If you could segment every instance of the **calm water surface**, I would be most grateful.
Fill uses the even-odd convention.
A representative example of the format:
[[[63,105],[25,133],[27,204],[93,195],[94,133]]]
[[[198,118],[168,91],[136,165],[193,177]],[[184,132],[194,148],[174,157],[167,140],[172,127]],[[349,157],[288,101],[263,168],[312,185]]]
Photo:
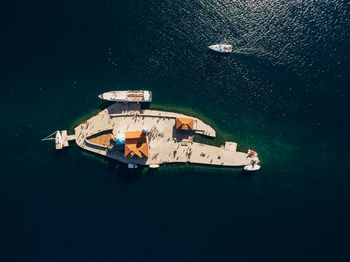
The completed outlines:
[[[1,121],[0,200],[1,261],[350,261],[349,240],[350,205],[348,162],[350,47],[350,6],[348,1],[335,0],[311,1],[184,1],[69,1],[41,0],[36,2],[12,1],[1,8],[2,57],[0,79],[1,91],[0,116]],[[39,141],[55,130],[73,128],[79,120],[104,106],[95,96],[104,90],[148,89],[153,91],[154,106],[181,110],[198,116],[215,127],[222,138],[238,142],[239,150],[256,149],[260,154],[263,168],[256,175],[246,176],[238,169],[180,165],[168,165],[156,170],[143,169],[131,174],[123,165],[83,151],[74,145],[62,152],[56,152],[52,144]],[[233,44],[233,53],[225,56],[209,52],[207,46],[221,41]]]

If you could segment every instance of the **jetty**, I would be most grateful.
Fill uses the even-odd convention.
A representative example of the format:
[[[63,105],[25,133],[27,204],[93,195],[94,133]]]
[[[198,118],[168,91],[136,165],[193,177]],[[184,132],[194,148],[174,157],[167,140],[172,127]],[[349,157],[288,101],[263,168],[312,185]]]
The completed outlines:
[[[60,135],[59,140],[56,133],[56,148],[61,149],[68,146],[70,141],[75,141],[77,145],[83,149],[127,164],[142,165],[154,167],[169,163],[189,163],[207,165],[238,167],[260,162],[257,155],[253,150],[247,153],[237,151],[237,143],[233,142],[226,142],[220,147],[199,143],[195,141],[195,134],[215,138],[216,134],[215,130],[210,126],[197,118],[178,113],[144,109],[141,108],[141,104],[133,103],[114,103],[83,123],[75,127],[74,134],[68,136],[67,131],[57,131]]]

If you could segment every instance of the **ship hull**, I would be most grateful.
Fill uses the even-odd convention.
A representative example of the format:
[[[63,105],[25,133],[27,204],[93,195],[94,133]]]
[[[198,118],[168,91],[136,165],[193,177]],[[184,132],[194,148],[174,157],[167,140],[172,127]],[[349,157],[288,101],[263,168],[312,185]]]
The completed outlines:
[[[152,92],[150,91],[139,90],[137,91],[133,91],[127,90],[129,91],[114,91],[106,92],[97,96],[103,100],[115,102],[140,103],[144,102],[148,103],[152,101]]]
[[[223,53],[231,53],[232,51],[232,47],[231,45],[223,44],[215,44],[217,45],[212,45],[208,47],[210,49],[216,52]]]

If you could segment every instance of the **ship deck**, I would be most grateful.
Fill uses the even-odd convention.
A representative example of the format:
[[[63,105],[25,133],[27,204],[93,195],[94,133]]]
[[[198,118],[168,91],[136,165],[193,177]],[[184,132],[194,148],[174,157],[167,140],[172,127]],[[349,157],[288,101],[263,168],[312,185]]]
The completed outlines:
[[[137,104],[115,103],[110,106],[80,125],[75,128],[75,140],[78,146],[84,149],[125,163],[129,163],[141,165],[152,165],[170,163],[189,163],[213,165],[226,166],[243,166],[251,163],[251,158],[245,153],[236,151],[237,144],[233,142],[227,142],[221,147],[217,147],[199,143],[193,141],[195,133],[211,137],[216,137],[215,130],[204,122],[196,118],[176,113],[152,110],[141,110],[141,106]],[[108,130],[113,130],[113,133],[119,132],[134,131],[140,130],[145,127],[148,131],[147,138],[149,154],[149,158],[128,157],[124,158],[124,147],[118,147],[109,148],[95,144],[97,140],[91,143],[86,138]],[[176,130],[175,123],[177,117],[184,118],[188,117],[194,119],[193,131]]]

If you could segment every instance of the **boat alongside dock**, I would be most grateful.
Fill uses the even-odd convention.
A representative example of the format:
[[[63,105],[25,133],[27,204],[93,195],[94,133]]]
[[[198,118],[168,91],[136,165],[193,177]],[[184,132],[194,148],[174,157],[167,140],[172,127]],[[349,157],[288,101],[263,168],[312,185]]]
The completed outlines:
[[[141,109],[141,104],[129,103],[114,103],[108,107],[78,126],[74,130],[74,135],[68,136],[66,131],[60,132],[62,136],[62,142],[60,148],[67,146],[69,140],[74,140],[78,146],[85,150],[111,158],[127,164],[155,167],[169,163],[187,163],[218,166],[226,166],[237,167],[250,165],[252,160],[250,154],[237,151],[237,143],[233,142],[227,142],[220,147],[213,146],[196,142],[194,138],[195,134],[216,138],[216,133],[214,129],[197,118],[177,113],[154,110],[145,110]],[[257,164],[259,161],[258,156],[253,156]]]
[[[55,140],[55,145],[57,150],[60,150],[64,148],[69,146],[69,143],[67,142],[75,140],[75,135],[68,135],[67,130],[63,130],[61,131],[57,130],[57,131],[46,137],[42,139],[42,141]]]
[[[152,100],[152,93],[151,91],[141,90],[130,90],[126,91],[114,91],[106,92],[97,96],[101,99],[114,102],[120,102],[137,103],[146,102],[150,103]]]

